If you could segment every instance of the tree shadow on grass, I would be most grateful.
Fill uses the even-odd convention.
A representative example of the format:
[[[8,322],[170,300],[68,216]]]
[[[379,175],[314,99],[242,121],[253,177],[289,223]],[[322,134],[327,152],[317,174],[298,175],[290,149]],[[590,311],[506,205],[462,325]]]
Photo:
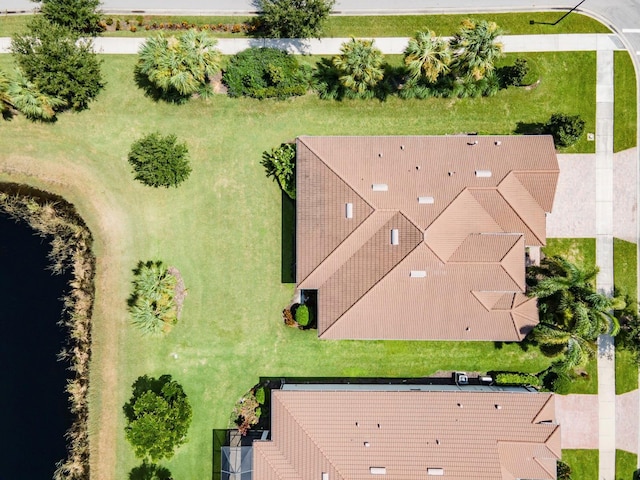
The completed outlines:
[[[545,124],[538,122],[517,122],[514,134],[525,135],[538,135],[545,134]]]
[[[165,467],[144,461],[141,465],[133,468],[129,473],[128,480],[172,480],[172,473]]]
[[[290,198],[286,193],[282,192],[281,213],[281,283],[295,283],[295,274],[296,252],[295,237],[296,233],[295,216],[295,201]]]
[[[162,101],[169,103],[179,104],[183,104],[187,102],[191,96],[189,95],[184,95],[173,89],[169,90],[164,90],[156,86],[149,80],[148,76],[141,72],[137,66],[134,70],[134,80],[139,89],[144,91],[145,95],[157,102]]]

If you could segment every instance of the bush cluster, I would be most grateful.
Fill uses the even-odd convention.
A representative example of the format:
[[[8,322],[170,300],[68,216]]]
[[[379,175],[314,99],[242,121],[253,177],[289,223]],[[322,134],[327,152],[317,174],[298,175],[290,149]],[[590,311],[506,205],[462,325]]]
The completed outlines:
[[[309,326],[311,322],[311,314],[309,308],[303,304],[298,307],[295,312],[295,317],[296,321],[300,326],[305,327]]]
[[[191,170],[186,143],[178,143],[175,135],[163,136],[157,132],[148,135],[133,143],[128,156],[129,163],[134,167],[135,179],[146,185],[154,187],[176,187],[189,177]]]
[[[233,97],[247,96],[260,99],[271,98],[278,98],[282,99],[293,96],[303,95],[308,91],[310,71],[308,67],[301,67],[295,57],[278,49],[253,47],[239,53],[232,57],[223,76],[223,81],[228,88],[228,94]]]
[[[497,373],[494,377],[496,384],[501,385],[516,385],[531,386],[538,387],[542,385],[540,378],[532,374],[512,372],[503,372]]]
[[[554,113],[544,127],[544,132],[553,135],[555,146],[567,147],[575,144],[582,135],[584,131],[585,122],[581,118],[579,115],[569,115],[561,113]]]

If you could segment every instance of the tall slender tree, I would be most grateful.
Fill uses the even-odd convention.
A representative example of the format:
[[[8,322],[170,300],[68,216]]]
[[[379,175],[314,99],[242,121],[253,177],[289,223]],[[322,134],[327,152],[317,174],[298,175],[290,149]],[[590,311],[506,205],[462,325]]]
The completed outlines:
[[[70,29],[79,34],[87,34],[94,35],[98,33],[102,30],[99,25],[100,16],[98,12],[98,8],[100,4],[100,0],[42,0],[41,12],[46,19],[53,23]]]
[[[437,81],[439,76],[448,72],[451,59],[451,52],[449,48],[448,42],[436,36],[435,32],[430,30],[422,31],[416,33],[415,37],[410,39],[404,53],[404,62],[412,78],[416,79],[423,77],[428,81],[433,83]]]
[[[341,49],[341,54],[333,58],[332,62],[339,75],[339,80],[342,86],[357,96],[362,96],[373,91],[378,84],[384,78],[384,70],[383,68],[384,58],[380,50],[373,46],[373,40],[356,39],[352,38],[351,40],[342,44]]]
[[[455,34],[450,43],[453,53],[452,70],[460,77],[477,81],[483,78],[493,71],[496,60],[502,56],[503,45],[496,39],[502,32],[496,23],[483,20],[477,22],[469,19],[463,21],[459,31]]]

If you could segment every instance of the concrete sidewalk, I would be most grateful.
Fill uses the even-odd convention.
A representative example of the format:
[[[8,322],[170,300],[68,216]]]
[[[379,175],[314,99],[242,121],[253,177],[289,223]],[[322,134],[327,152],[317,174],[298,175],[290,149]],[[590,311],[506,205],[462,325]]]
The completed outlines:
[[[504,36],[500,38],[504,45],[504,52],[586,51],[605,50],[621,50],[625,47],[615,34],[560,34],[558,35],[520,35]],[[243,38],[224,38],[218,39],[218,47],[223,54],[228,55],[235,54],[250,47],[269,47],[281,49],[296,54],[331,55],[340,53],[340,46],[350,38],[296,39],[270,39],[241,37]],[[146,38],[140,37],[99,37],[94,40],[95,49],[98,53],[109,54],[136,54]],[[402,54],[408,42],[408,37],[381,37],[375,39],[375,46],[386,54]],[[4,37],[0,39],[0,53],[8,53],[11,39]]]

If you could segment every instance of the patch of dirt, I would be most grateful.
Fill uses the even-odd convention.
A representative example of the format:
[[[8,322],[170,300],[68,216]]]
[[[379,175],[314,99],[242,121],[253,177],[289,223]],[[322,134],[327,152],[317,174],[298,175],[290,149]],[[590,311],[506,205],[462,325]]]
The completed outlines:
[[[210,84],[212,88],[214,93],[219,94],[227,94],[228,90],[227,86],[222,82],[222,72],[217,72],[210,80]]]
[[[167,271],[176,278],[176,285],[174,291],[174,300],[176,304],[176,316],[178,320],[180,319],[184,301],[188,293],[182,275],[176,267],[170,266]]]
[[[541,81],[539,78],[537,81],[529,85],[519,87],[525,90],[532,90],[538,87],[538,86],[541,82]]]

